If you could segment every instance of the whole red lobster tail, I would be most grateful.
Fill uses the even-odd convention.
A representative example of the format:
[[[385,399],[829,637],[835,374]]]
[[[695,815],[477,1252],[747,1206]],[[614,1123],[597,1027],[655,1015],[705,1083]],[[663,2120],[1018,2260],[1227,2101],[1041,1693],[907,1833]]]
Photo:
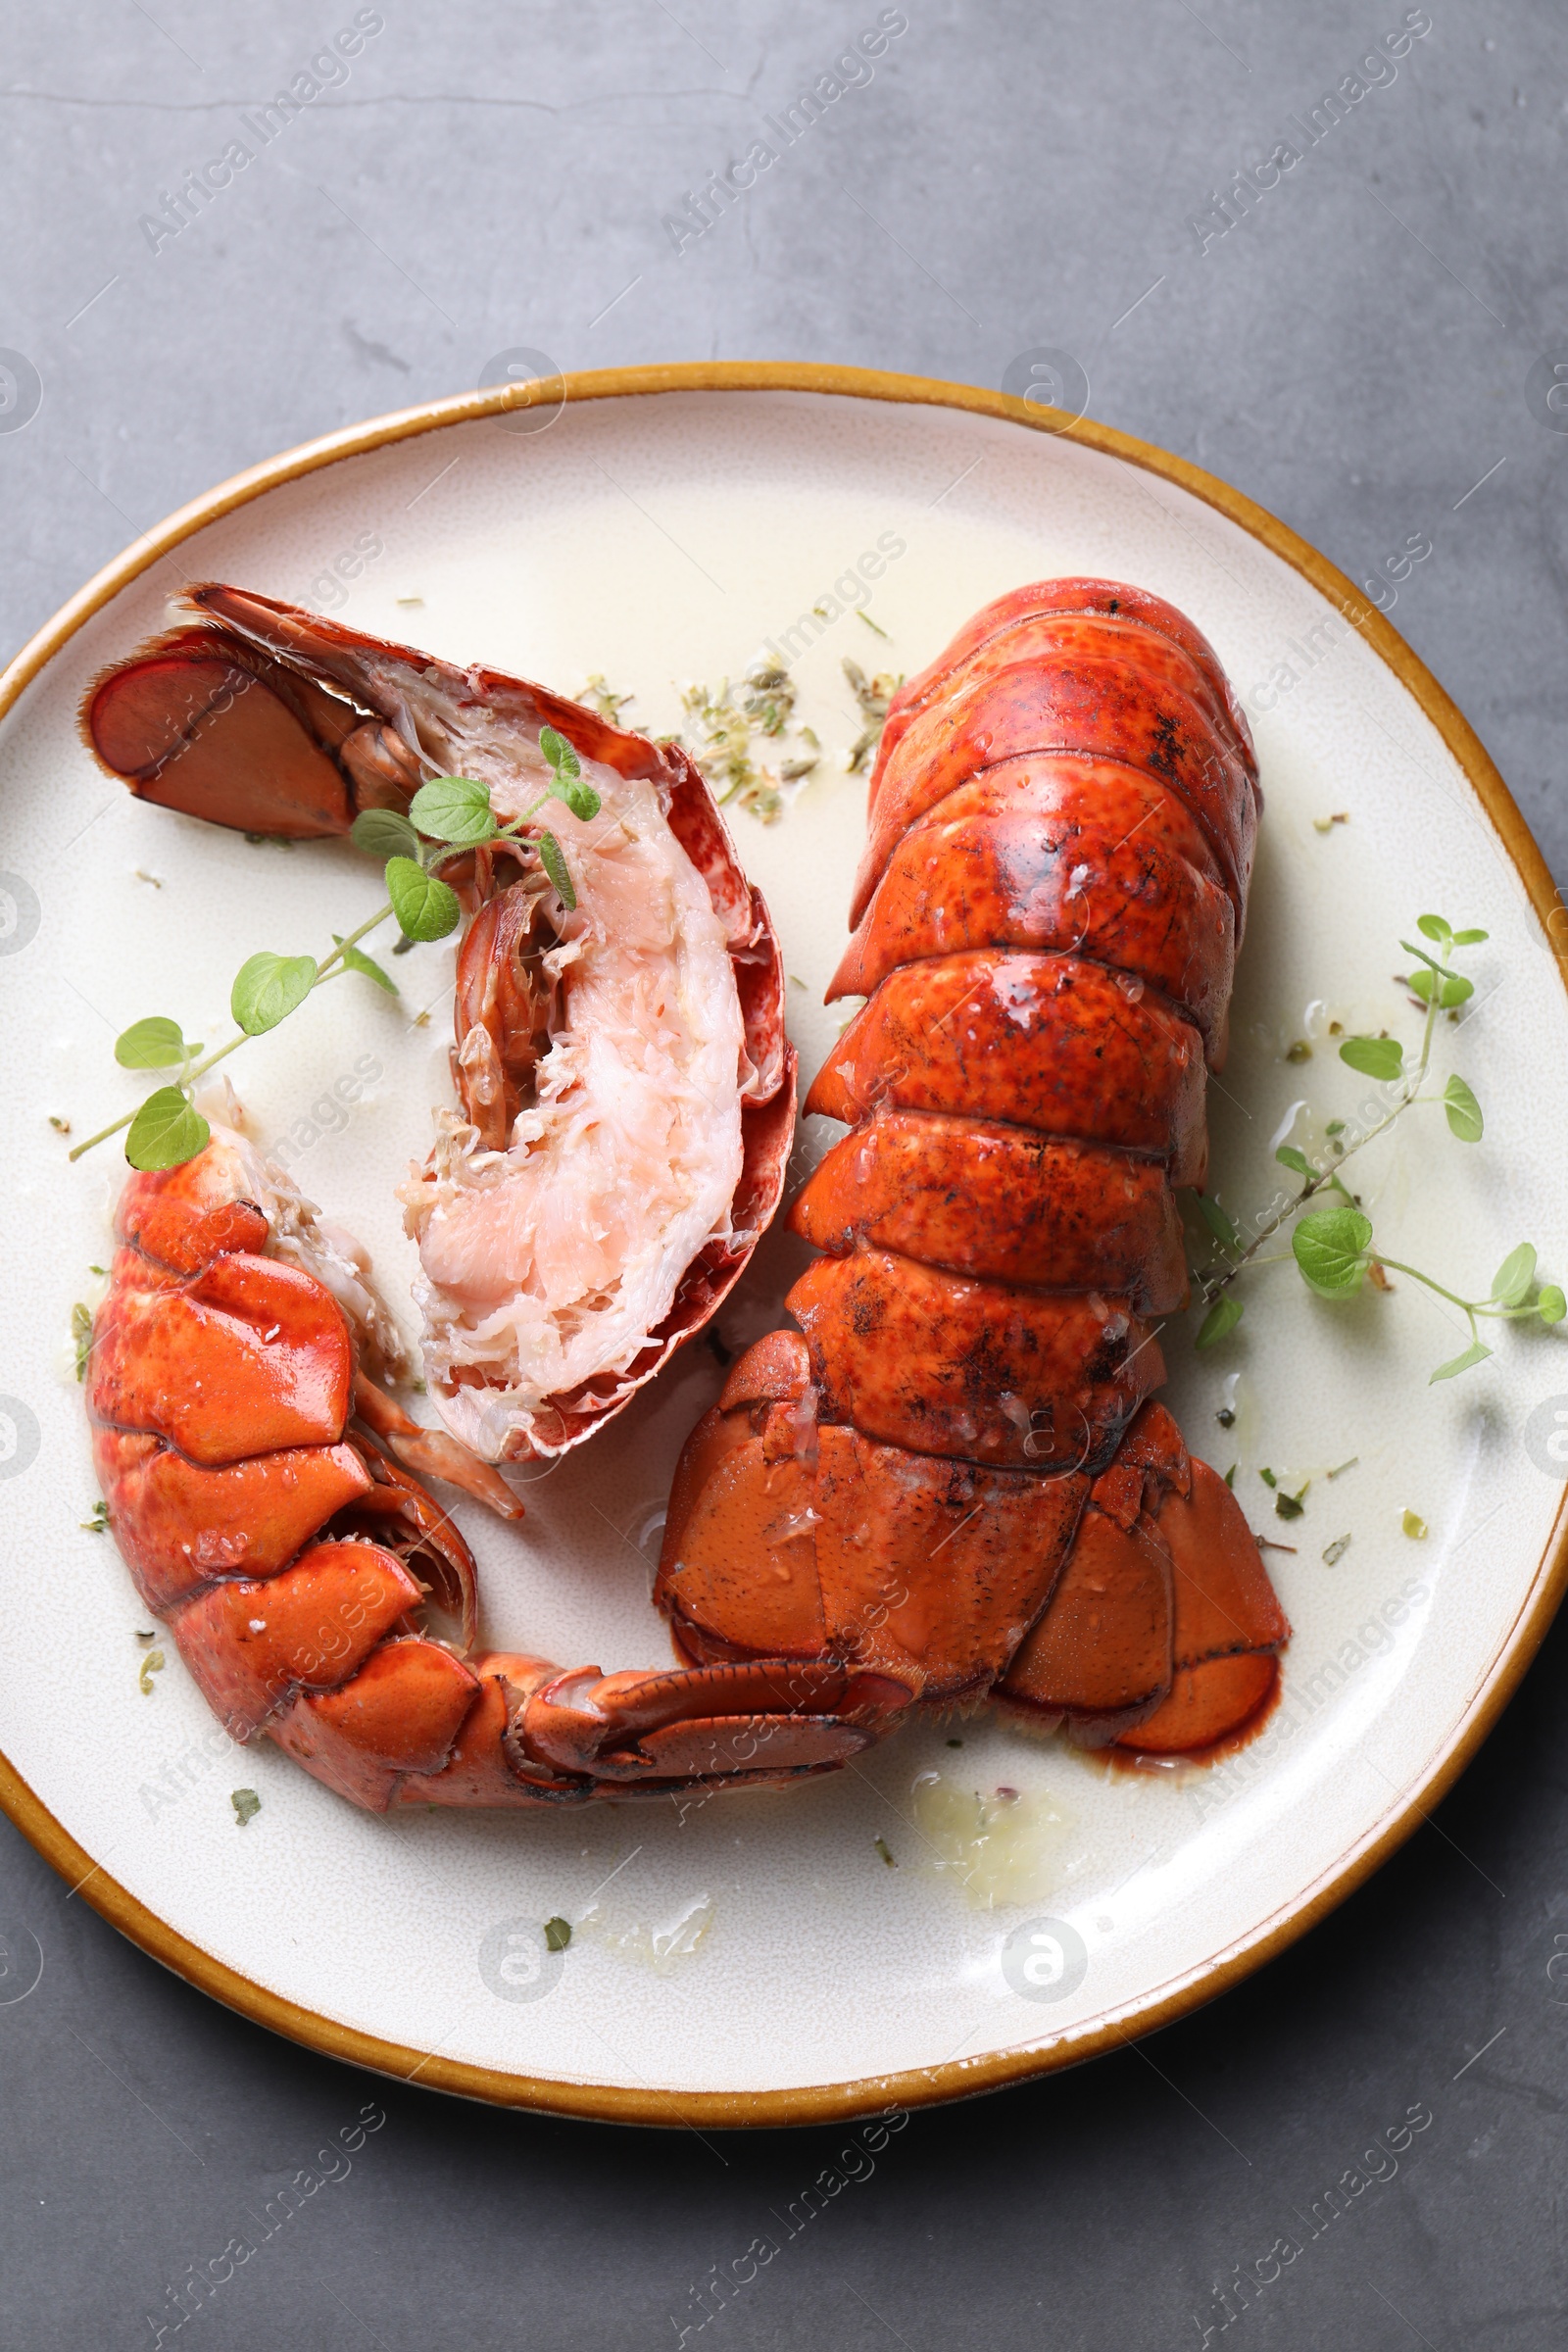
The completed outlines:
[[[537,1656],[489,1651],[470,1656],[477,1607],[472,1557],[459,1530],[404,1464],[462,1485],[512,1519],[523,1514],[502,1480],[440,1434],[419,1429],[366,1377],[355,1331],[329,1289],[307,1265],[276,1255],[263,1164],[237,1137],[220,1130],[199,1157],[168,1173],[132,1176],[121,1199],[109,1291],[94,1322],[86,1386],[95,1458],[112,1530],[147,1608],[164,1621],[208,1703],[242,1742],[264,1732],[336,1792],[374,1811],[402,1805],[524,1806],[785,1782],[839,1765],[865,1746],[908,1696],[904,1683],[829,1661],[777,1660],[603,1676],[596,1666],[565,1670]],[[427,1605],[457,1621],[457,1642],[422,1630]]]
[[[673,1491],[658,1592],[684,1655],[704,1661],[769,1653],[874,1668],[906,1682],[926,1704],[995,1699],[1034,1726],[1156,1756],[1200,1754],[1262,1719],[1290,1632],[1239,1505],[1150,1395],[1163,1380],[1156,1320],[1185,1303],[1187,1287],[1173,1187],[1203,1183],[1205,1068],[1220,1065],[1260,805],[1248,725],[1210,647],[1187,618],[1144,591],[1076,578],[1029,586],[988,607],[892,705],[869,792],[869,839],[854,896],[855,935],[828,995],[867,994],[805,1103],[851,1126],[795,1201],[790,1223],[823,1251],[787,1299],[806,1337],[778,1331],[750,1350],[688,1444]]]
[[[510,1442],[501,1457],[564,1452],[593,1434],[707,1324],[739,1278],[780,1201],[795,1117],[795,1056],[784,1033],[784,973],[776,936],[761,896],[747,882],[707,783],[682,747],[627,732],[550,690],[478,665],[465,669],[247,590],[208,583],[187,595],[201,624],[175,630],[95,679],[81,710],[82,736],[98,761],[142,799],[244,832],[293,838],[343,836],[365,808],[406,809],[418,786],[461,753],[469,721],[483,742],[554,727],[584,759],[655,787],[676,841],[700,878],[724,933],[742,1014],[741,1162],[725,1232],[707,1242],[687,1266],[667,1311],[630,1360],[551,1397],[528,1439]],[[537,896],[516,880],[511,853],[457,852],[439,867],[472,918],[459,953],[455,1074],[466,1114],[485,1149],[501,1149],[518,1105],[517,1086],[539,1059]]]

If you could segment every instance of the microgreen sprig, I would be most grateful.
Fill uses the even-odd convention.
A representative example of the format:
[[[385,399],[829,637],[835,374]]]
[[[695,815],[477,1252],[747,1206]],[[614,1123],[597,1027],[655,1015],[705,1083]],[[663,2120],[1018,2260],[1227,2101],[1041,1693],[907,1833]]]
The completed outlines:
[[[1195,1343],[1205,1351],[1221,1343],[1242,1319],[1246,1307],[1230,1288],[1249,1265],[1285,1262],[1285,1255],[1259,1256],[1265,1246],[1293,1218],[1290,1256],[1314,1293],[1341,1300],[1357,1295],[1368,1277],[1385,1289],[1384,1269],[1404,1274],[1462,1309],[1470,1325],[1470,1346],[1431,1374],[1432,1382],[1454,1377],[1494,1352],[1480,1338],[1478,1318],[1556,1324],[1568,1317],[1568,1302],[1558,1285],[1538,1285],[1534,1245],[1522,1242],[1503,1261],[1486,1298],[1472,1300],[1374,1246],[1372,1223],[1342,1178],[1344,1164],[1418,1104],[1442,1104],[1450,1133],[1461,1142],[1476,1143],[1484,1133],[1484,1114],[1470,1084],[1455,1073],[1440,1089],[1427,1087],[1438,1015],[1454,1011],[1474,994],[1474,981],[1451,967],[1454,951],[1483,943],[1489,935],[1479,928],[1454,929],[1443,915],[1423,914],[1416,927],[1438,952],[1400,941],[1419,965],[1403,983],[1426,1009],[1419,1050],[1412,1065],[1398,1041],[1385,1035],[1347,1037],[1340,1046],[1340,1058],[1357,1073],[1398,1090],[1381,1117],[1348,1143],[1344,1121],[1332,1122],[1329,1132],[1337,1159],[1320,1169],[1295,1145],[1279,1146],[1275,1160],[1304,1180],[1300,1192],[1262,1221],[1246,1247],[1234,1221],[1217,1201],[1200,1196],[1198,1210],[1224,1258],[1206,1274],[1199,1295],[1207,1308]],[[1309,1207],[1325,1192],[1340,1196],[1332,1205]]]
[[[419,788],[411,805],[407,826],[403,855],[389,858],[387,871],[392,908],[407,931],[400,890],[412,915],[421,920],[429,890],[441,891],[452,902],[451,917],[437,934],[417,933],[414,936],[441,936],[458,921],[457,902],[445,885],[429,875],[413,840],[416,832],[451,851],[476,848],[499,839],[518,839],[550,798],[560,798],[579,821],[591,821],[602,806],[598,792],[582,779],[580,762],[573,747],[551,726],[542,727],[538,744],[552,771],[552,784],[518,817],[499,825],[491,808],[489,787],[472,778],[441,776]],[[575,893],[563,852],[554,833],[542,829],[535,845],[546,872],[568,910],[576,907]],[[390,812],[368,811],[355,822],[354,833],[359,846],[373,846],[361,838],[361,827],[377,819],[373,845],[380,855],[382,841],[390,838],[382,821]]]
[[[235,976],[229,1000],[237,1033],[209,1053],[186,1039],[181,1025],[166,1015],[146,1016],[122,1032],[116,1042],[116,1058],[123,1068],[168,1070],[174,1074],[140,1104],[71,1150],[72,1161],[127,1127],[125,1157],[134,1168],[153,1171],[180,1165],[204,1150],[212,1130],[192,1102],[195,1084],[248,1040],[278,1026],[324,982],[352,972],[396,997],[396,983],[358,944],[392,916],[405,944],[435,942],[453,932],[461,919],[461,902],[435,869],[453,855],[499,841],[520,841],[540,808],[552,798],[561,798],[578,820],[589,821],[599,812],[600,795],[583,779],[577,753],[564,737],[547,725],[538,740],[553,781],[519,816],[498,823],[486,783],[466,776],[436,776],[415,793],[407,814],[388,808],[369,808],[356,816],[350,833],[356,848],[383,861],[387,902],[347,936],[332,933],[333,949],[320,959],[263,951],[249,957]],[[567,863],[556,835],[543,829],[529,842],[564,906],[573,910],[578,903]]]

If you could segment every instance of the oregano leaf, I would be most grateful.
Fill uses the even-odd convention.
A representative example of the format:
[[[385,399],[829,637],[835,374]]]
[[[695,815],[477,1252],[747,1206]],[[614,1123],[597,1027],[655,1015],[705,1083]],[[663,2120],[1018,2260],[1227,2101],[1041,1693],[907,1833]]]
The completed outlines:
[[[1453,945],[1457,947],[1485,943],[1491,935],[1485,930],[1477,928],[1467,928],[1453,934]]]
[[[1450,1009],[1467,1001],[1474,993],[1474,983],[1461,973],[1442,973],[1435,969],[1423,969],[1408,976],[1410,992],[1424,1004],[1431,1004],[1435,996],[1440,1009]]]
[[[1536,1310],[1543,1324],[1550,1326],[1562,1322],[1568,1314],[1568,1302],[1561,1288],[1553,1284],[1543,1288],[1536,1302]]]
[[[373,808],[362,811],[354,820],[351,830],[351,838],[356,848],[383,862],[391,857],[400,856],[415,858],[418,856],[418,837],[408,817],[394,809]]]
[[[453,891],[415,860],[400,857],[389,859],[385,871],[386,885],[396,919],[406,937],[416,942],[432,942],[449,934],[461,920],[461,906]]]
[[[1422,914],[1417,919],[1417,927],[1424,936],[1440,944],[1452,938],[1451,927],[1443,916],[1432,914]]]
[[[1476,1339],[1461,1354],[1436,1369],[1430,1376],[1429,1385],[1455,1377],[1491,1355],[1494,1350]]]
[[[1356,1035],[1345,1040],[1340,1047],[1340,1058],[1360,1074],[1385,1082],[1396,1081],[1403,1075],[1403,1050],[1397,1040]]]
[[[574,780],[580,776],[580,762],[574,748],[558,730],[547,724],[541,728],[539,739],[540,750],[550,765],[558,780]]]
[[[547,726],[540,730],[540,747],[552,768],[555,780],[555,793],[580,821],[591,821],[601,808],[601,797],[595,789],[581,780],[580,760],[572,745],[554,728]]]
[[[1219,1344],[1239,1323],[1245,1311],[1244,1303],[1228,1293],[1221,1296],[1210,1308],[1197,1335],[1195,1344],[1198,1348],[1206,1349]]]
[[[575,892],[564,855],[556,838],[551,832],[545,831],[539,837],[538,848],[541,860],[550,879],[567,909],[575,909],[577,903]]]
[[[1535,1277],[1538,1254],[1534,1246],[1526,1242],[1516,1247],[1503,1261],[1493,1282],[1491,1297],[1495,1303],[1512,1307],[1523,1303]]]
[[[125,1156],[130,1165],[141,1171],[157,1171],[180,1165],[196,1156],[210,1140],[211,1130],[207,1121],[197,1112],[179,1088],[172,1086],[159,1089],[145,1100],[131,1123],[126,1137]]]
[[[302,1004],[316,983],[317,965],[311,956],[285,957],[265,950],[247,959],[237,974],[231,991],[230,1009],[236,1024],[249,1035],[265,1034],[278,1024]]]
[[[1365,1252],[1373,1235],[1370,1221],[1356,1209],[1340,1207],[1313,1212],[1299,1220],[1292,1235],[1292,1249],[1301,1274],[1311,1288],[1320,1295],[1334,1299],[1351,1297],[1359,1290],[1366,1270]]]
[[[1234,1222],[1219,1202],[1206,1195],[1195,1195],[1198,1210],[1209,1232],[1227,1249],[1234,1250],[1240,1248],[1240,1237]]]
[[[1479,1141],[1484,1131],[1484,1117],[1475,1095],[1465,1080],[1457,1075],[1451,1075],[1445,1088],[1444,1101],[1448,1126],[1457,1139],[1472,1143]]]
[[[1309,1179],[1317,1173],[1305,1156],[1298,1148],[1288,1145],[1283,1145],[1276,1150],[1274,1156],[1277,1162]]]
[[[498,828],[490,806],[489,787],[475,779],[459,776],[440,776],[419,787],[411,804],[410,816],[418,833],[431,840],[459,847],[474,847],[493,838]]]
[[[115,1042],[115,1060],[123,1068],[162,1068],[180,1062],[186,1057],[187,1050],[179,1024],[165,1016],[149,1016],[127,1027]]]
[[[601,806],[601,797],[591,785],[579,781],[568,785],[563,784],[558,796],[566,803],[572,814],[582,822],[589,822],[598,813]]]
[[[332,934],[334,945],[340,950],[340,960],[344,969],[368,978],[390,995],[397,996],[399,992],[396,984],[382,967],[356,946],[347,946],[339,935]]]

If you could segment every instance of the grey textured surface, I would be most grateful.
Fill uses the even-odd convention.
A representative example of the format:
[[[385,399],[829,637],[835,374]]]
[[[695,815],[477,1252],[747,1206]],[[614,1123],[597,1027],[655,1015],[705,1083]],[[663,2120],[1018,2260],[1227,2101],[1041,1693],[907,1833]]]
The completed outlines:
[[[878,18],[864,6],[391,4],[344,81],[308,106],[205,211],[153,251],[140,221],[357,13],[97,0],[68,15],[12,4],[5,24],[6,242],[0,340],[37,369],[42,406],[0,411],[0,636],[9,651],[136,531],[250,461],[358,417],[474,384],[495,353],[529,345],[570,368],[706,356],[827,358],[994,384],[1020,351],[1065,349],[1089,376],[1091,413],[1200,461],[1280,514],[1361,581],[1424,534],[1432,550],[1397,585],[1392,616],[1480,729],[1562,877],[1568,870],[1562,792],[1565,437],[1529,370],[1567,334],[1560,191],[1568,118],[1568,20],[1546,0],[1433,0],[1430,31],[1207,250],[1190,222],[1236,169],[1263,158],[1406,11],[1345,1],[909,4],[907,30],[730,214],[677,256],[660,220]],[[1252,1984],[1176,2030],[1074,2076],[912,2120],[872,2160],[849,2132],[654,2135],[497,2115],[335,2069],[232,2018],[125,1945],[7,1829],[0,1836],[1,1996],[45,1963],[35,1990],[0,2003],[4,2351],[200,2338],[212,2347],[691,2343],[710,2327],[734,2345],[1200,2346],[1227,2331],[1258,2345],[1544,2347],[1568,2326],[1561,2161],[1568,1967],[1563,1630],[1458,1791],[1375,1883]],[[386,2120],[285,2225],[266,2208],[368,2104]],[[1412,2108],[1432,2118],[1396,2159],[1363,2154]],[[808,2224],[798,2200],[825,2168],[841,2185]],[[1240,2264],[1251,2302],[1215,2297]]]

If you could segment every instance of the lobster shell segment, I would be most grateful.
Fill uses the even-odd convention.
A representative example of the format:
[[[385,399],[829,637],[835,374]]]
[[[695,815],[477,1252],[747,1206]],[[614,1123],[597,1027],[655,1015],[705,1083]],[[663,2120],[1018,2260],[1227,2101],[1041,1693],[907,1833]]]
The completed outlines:
[[[1255,760],[1249,721],[1211,644],[1188,617],[1165,600],[1135,586],[1090,577],[1072,577],[1029,584],[1006,593],[973,614],[927,668],[909,679],[891,701],[870,784],[874,798],[882,771],[912,719],[941,692],[958,668],[988,651],[1004,652],[1030,626],[1045,623],[1045,630],[1077,616],[1140,631],[1137,642],[1146,660],[1157,653],[1153,640],[1162,639],[1189,659],[1200,679],[1214,722],[1224,728],[1248,760]]]
[[[1144,1396],[1164,1379],[1163,1363],[1152,1330],[1123,1302],[1092,1293],[1058,1293],[961,1278],[882,1250],[818,1258],[790,1292],[787,1303],[805,1332],[828,1417],[850,1421],[865,1434],[913,1450],[979,1462],[1058,1468],[1108,1458]]]
[[[808,1092],[805,1108],[857,1125],[885,1104],[915,1110],[952,1112],[1123,1150],[1164,1162],[1171,1185],[1200,1184],[1207,1166],[1204,1063],[1198,1031],[1141,982],[1080,957],[977,949],[902,965],[890,973],[848,1027]]]
[[[359,803],[338,756],[356,721],[345,707],[220,628],[181,628],[97,681],[82,710],[83,734],[98,760],[141,798],[210,821],[293,839],[327,837],[347,833]]]
[[[352,1349],[342,1314],[320,1284],[297,1267],[247,1252],[220,1254],[200,1272],[175,1283],[160,1272],[146,1272],[134,1252],[116,1260],[117,1312],[91,1358],[89,1411],[103,1422],[164,1438],[189,1461],[209,1469],[263,1451],[335,1442],[346,1420],[352,1380]]]
[[[231,1571],[259,1579],[274,1575],[299,1553],[316,1530],[370,1492],[375,1484],[359,1449],[347,1443],[286,1448],[210,1468],[197,1464],[152,1434],[100,1427],[95,1434],[95,1458],[111,1524],[147,1605],[161,1617],[202,1588],[213,1575]]]
[[[671,1514],[656,1597],[671,1616],[678,1645],[693,1658],[738,1656],[753,1643],[805,1658],[845,1658],[904,1680],[928,1703],[949,1704],[985,1693],[995,1676],[995,1658],[1015,1648],[1044,1606],[1074,1532],[1090,1481],[1079,1474],[1051,1479],[908,1453],[844,1425],[821,1424],[811,1452],[781,1451],[767,1423],[743,1406],[711,1417],[735,1425],[719,1475],[708,1479],[679,1522]]]
[[[1005,1710],[1039,1726],[1066,1719],[1072,1736],[1085,1745],[1121,1744],[1151,1755],[1177,1755],[1211,1748],[1265,1708],[1277,1681],[1277,1655],[1291,1632],[1246,1522],[1224,1482],[1207,1465],[1194,1459],[1187,1492],[1166,1488],[1153,1511],[1129,1526],[1092,1501],[1069,1567],[1050,1609],[1018,1651],[995,1695]]]
[[[959,1274],[1054,1290],[1126,1294],[1140,1315],[1165,1314],[1185,1305],[1188,1287],[1181,1226],[1165,1170],[1159,1163],[1105,1148],[956,1114],[883,1109],[833,1147],[791,1205],[790,1227],[816,1248],[842,1257],[858,1250],[883,1250]]]
[[[1209,840],[1241,917],[1255,845],[1256,804],[1248,770],[1238,756],[1219,746],[1192,698],[1167,690],[1158,709],[1146,701],[1144,675],[1133,662],[1111,657],[1047,669],[1029,661],[961,682],[949,702],[934,704],[914,721],[884,771],[852,906],[852,921],[858,922],[896,846],[908,827],[983,768],[1030,755],[1071,753],[1109,760],[1157,777],[1191,810]]]
[[[1102,754],[1147,771],[1185,801],[1208,836],[1232,890],[1241,934],[1261,804],[1254,752],[1247,719],[1211,646],[1187,618],[1162,600],[1112,582],[1085,579],[1043,583],[1012,592],[976,615],[930,667],[906,685],[890,706],[869,789],[869,837],[851,918],[857,924],[888,852],[908,823],[978,768],[1020,753],[1044,750]]]
[[[1235,958],[1235,908],[1204,837],[1181,801],[1135,769],[1054,754],[999,762],[957,789],[909,828],[896,846],[828,992],[830,1001],[849,994],[870,994],[897,965],[956,951],[1003,947],[1079,954],[1132,976],[1164,995],[1200,1031],[1212,1065],[1222,1062]]]

